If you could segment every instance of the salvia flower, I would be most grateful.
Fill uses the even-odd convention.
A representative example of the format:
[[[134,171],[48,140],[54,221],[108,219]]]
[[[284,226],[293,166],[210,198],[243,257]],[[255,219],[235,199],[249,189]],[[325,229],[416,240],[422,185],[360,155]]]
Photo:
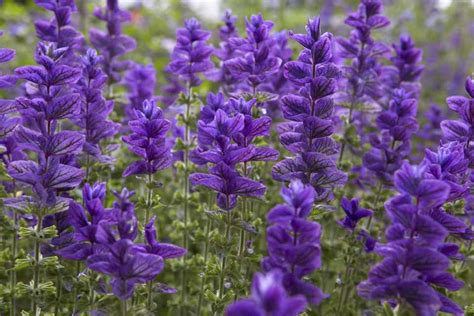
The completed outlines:
[[[236,37],[230,39],[229,41],[232,48],[241,50],[241,55],[226,61],[224,65],[235,78],[247,81],[247,91],[255,95],[258,86],[265,82],[274,74],[279,71],[282,60],[272,54],[273,38],[269,35],[273,26],[273,22],[266,20],[265,21],[260,13],[259,15],[252,15],[250,19],[245,19],[247,37],[244,39]]]
[[[152,65],[143,65],[135,63],[125,75],[125,82],[128,92],[127,96],[130,104],[126,109],[126,113],[130,119],[134,119],[134,110],[142,110],[143,104],[145,100],[151,100],[155,99],[154,92],[156,84],[156,71]]]
[[[359,293],[363,298],[389,302],[394,305],[400,304],[410,306],[418,315],[435,315],[439,312],[445,312],[455,314],[462,314],[462,309],[440,292],[436,288],[444,288],[450,291],[456,291],[463,287],[463,282],[456,279],[446,270],[451,266],[446,250],[450,245],[443,242],[449,232],[439,218],[438,212],[447,199],[450,191],[449,185],[440,180],[427,178],[425,165],[414,166],[404,163],[401,169],[395,173],[394,184],[399,194],[388,201],[385,206],[392,224],[386,230],[387,243],[376,247],[374,251],[385,258],[370,270],[368,280],[361,283],[358,287]]]
[[[160,170],[167,168],[172,164],[170,146],[166,139],[166,134],[170,127],[170,122],[164,118],[161,110],[154,101],[145,100],[141,110],[135,110],[135,115],[136,119],[130,121],[129,126],[132,133],[130,135],[123,137],[123,141],[129,145],[129,150],[143,159],[132,163],[124,171],[123,175],[126,176],[141,174],[153,174]]]
[[[95,50],[89,49],[81,59],[82,65],[82,76],[77,84],[77,90],[81,96],[81,107],[80,114],[76,116],[73,120],[80,128],[85,137],[85,141],[83,150],[86,155],[100,161],[110,161],[111,157],[106,156],[102,154],[101,143],[105,140],[112,138],[118,131],[118,125],[107,118],[113,110],[114,105],[113,101],[106,101],[103,95],[103,90],[107,80],[106,76],[100,67],[100,63],[102,59]]]
[[[311,283],[305,281],[304,277],[310,274],[321,266],[321,255],[320,242],[321,228],[319,224],[308,219],[317,195],[314,189],[298,180],[294,180],[290,184],[289,188],[283,187],[281,193],[286,204],[278,205],[268,213],[267,220],[272,224],[267,229],[268,256],[263,259],[262,264],[263,271],[279,270],[283,275],[283,285],[289,295],[304,295],[309,303],[316,305],[328,296]]]
[[[373,214],[373,211],[363,208],[359,206],[359,200],[355,198],[350,200],[345,197],[343,197],[341,201],[341,206],[344,211],[346,215],[343,219],[339,220],[338,223],[340,225],[344,228],[350,231],[354,231],[358,223],[362,218],[370,216]]]
[[[372,35],[372,31],[386,27],[389,23],[388,19],[382,15],[383,7],[381,0],[361,0],[357,11],[350,13],[344,22],[352,28],[349,38],[337,38],[337,43],[340,50],[340,57],[350,60],[351,64],[343,67],[344,75],[344,80],[339,81],[340,86],[338,100],[340,104],[344,104],[349,108],[348,119],[348,123],[356,126],[360,135],[369,124],[369,119],[364,111],[368,110],[372,111],[380,109],[380,99],[384,93],[384,85],[380,78],[383,73],[384,69],[380,62],[380,58],[388,53],[389,49],[385,44],[375,41]]]
[[[85,260],[91,255],[100,251],[101,246],[96,236],[100,221],[103,219],[105,211],[104,205],[105,193],[105,183],[95,183],[92,187],[87,183],[83,186],[82,194],[84,203],[84,207],[73,201],[70,202],[68,212],[69,224],[73,227],[74,233],[73,243],[55,252],[60,256],[70,260]]]
[[[246,315],[263,316],[294,316],[298,315],[304,311],[306,306],[306,301],[304,297],[300,295],[290,296],[287,293],[282,283],[283,279],[282,274],[276,270],[265,274],[259,273],[255,274],[252,282],[251,297],[246,299],[242,299],[228,306],[226,312],[226,316],[242,316]]]
[[[13,145],[14,140],[9,137],[20,123],[20,119],[8,115],[16,111],[15,100],[0,99],[0,144],[6,149],[0,155],[3,162],[7,165],[8,161],[12,160],[15,149]],[[6,63],[14,59],[16,54],[15,50],[7,48],[0,48],[0,64]],[[4,89],[12,87],[16,82],[16,76],[12,75],[0,75],[0,89]],[[0,31],[0,37],[2,34]]]
[[[129,299],[133,294],[135,285],[145,283],[154,279],[162,270],[164,266],[164,262],[162,257],[158,255],[149,253],[143,251],[143,247],[134,243],[138,232],[137,220],[134,213],[134,205],[128,200],[134,193],[125,189],[120,193],[114,193],[117,199],[112,208],[103,214],[103,218],[99,223],[94,238],[101,246],[101,251],[95,251],[93,255],[88,256],[86,262],[89,269],[102,273],[111,277],[110,283],[112,287],[112,293],[122,300]]]
[[[280,127],[280,142],[296,157],[284,159],[275,165],[272,172],[274,179],[282,181],[289,181],[293,179],[299,179],[305,183],[310,183],[316,190],[322,199],[329,194],[331,188],[344,183],[347,175],[337,169],[334,156],[338,151],[338,146],[331,137],[334,131],[334,124],[331,119],[334,105],[331,95],[335,92],[335,84],[340,75],[338,67],[332,63],[331,41],[332,35],[328,33],[320,34],[320,18],[309,19],[306,29],[307,34],[294,34],[290,36],[304,47],[297,61],[292,61],[285,64],[285,77],[299,87],[299,94],[289,94],[282,98],[282,111],[285,118],[292,121]]]
[[[54,17],[49,20],[44,20],[40,19],[35,22],[35,27],[38,38],[45,42],[56,43],[57,48],[64,48],[68,50],[64,55],[61,61],[63,63],[70,62],[75,60],[74,50],[78,48],[82,44],[83,38],[82,34],[75,29],[71,24],[71,13],[77,10],[74,1],[66,0],[67,1],[47,0],[35,0],[35,3],[45,9],[54,13]]]
[[[470,162],[470,167],[474,166],[474,153],[471,144],[473,130],[472,126],[474,125],[474,80],[468,77],[465,83],[465,89],[469,97],[459,96],[452,96],[447,99],[447,103],[450,109],[454,111],[459,115],[461,120],[446,120],[441,123],[441,127],[443,134],[443,142],[457,141],[465,145],[465,154]]]
[[[122,56],[129,52],[134,50],[136,46],[135,40],[131,37],[122,34],[121,25],[129,21],[131,17],[129,12],[121,10],[119,7],[118,0],[107,0],[106,8],[96,8],[93,13],[97,18],[106,23],[107,33],[94,28],[90,29],[90,40],[92,44],[100,53],[103,57],[102,61],[103,69],[110,83],[115,83],[121,81],[121,73],[129,68],[131,64],[129,61],[118,59]]]
[[[58,132],[58,122],[67,118],[71,119],[80,113],[80,95],[71,91],[71,86],[77,82],[81,74],[81,70],[60,63],[61,59],[68,50],[64,48],[58,48],[53,44],[47,44],[40,42],[35,55],[35,59],[40,66],[26,66],[18,68],[15,71],[18,77],[27,81],[33,86],[34,93],[28,97],[17,97],[17,107],[22,117],[23,125],[18,128],[16,136],[18,143],[22,148],[37,153],[37,161],[18,160],[9,165],[9,172],[12,177],[31,186],[41,206],[55,204],[57,192],[65,191],[75,188],[81,181],[84,173],[71,163],[71,158],[82,150],[84,138],[79,132],[64,130]]]
[[[167,68],[169,72],[178,76],[191,87],[198,86],[201,84],[201,80],[198,75],[209,71],[213,68],[213,64],[210,59],[210,57],[213,52],[213,48],[206,43],[212,34],[202,28],[200,23],[196,18],[192,18],[185,21],[183,28],[176,29],[176,45],[171,56],[171,61]]]

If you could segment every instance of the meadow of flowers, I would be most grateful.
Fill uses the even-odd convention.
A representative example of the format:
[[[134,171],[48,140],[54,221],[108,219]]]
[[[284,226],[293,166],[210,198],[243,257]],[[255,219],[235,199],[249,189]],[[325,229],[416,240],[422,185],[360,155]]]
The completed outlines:
[[[18,24],[4,23],[5,32],[0,50],[0,159],[0,315],[214,315],[247,316],[338,315],[474,315],[474,143],[474,77],[470,77],[474,48],[474,23],[471,27],[467,58],[455,37],[443,52],[441,35],[422,49],[399,16],[387,16],[383,0],[327,1],[320,11],[310,12],[291,30],[258,12],[244,18],[227,9],[216,26],[189,15],[172,30],[176,35],[154,55],[142,47],[157,46],[156,42],[144,40],[143,32],[160,34],[161,30],[144,23],[131,32],[128,25],[137,24],[137,12],[128,10],[117,0],[100,3],[69,0],[34,0],[32,14],[20,13],[13,3],[4,4],[2,19],[10,13],[33,17]],[[435,15],[428,9],[431,1],[422,1],[428,18]],[[333,5],[345,8],[337,16]],[[21,28],[31,30],[18,37]]]

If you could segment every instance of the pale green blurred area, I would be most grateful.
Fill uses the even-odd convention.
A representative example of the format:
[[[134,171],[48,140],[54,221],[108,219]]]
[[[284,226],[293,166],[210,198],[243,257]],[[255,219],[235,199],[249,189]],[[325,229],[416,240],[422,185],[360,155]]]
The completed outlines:
[[[205,27],[215,32],[214,45],[218,45],[216,29],[221,25],[220,18],[227,8],[239,17],[238,26],[242,35],[244,26],[244,17],[261,12],[265,18],[275,21],[274,30],[288,29],[302,32],[307,18],[320,14],[323,22],[323,29],[331,32],[336,36],[347,36],[350,30],[342,23],[348,11],[356,9],[358,1],[350,0],[192,0],[185,1],[173,0],[164,1],[160,0],[120,0],[121,7],[132,11],[132,23],[124,25],[124,33],[136,38],[138,45],[137,51],[129,54],[129,58],[142,63],[153,63],[157,70],[161,71],[168,62],[169,53],[174,43],[174,30],[182,24],[184,19],[194,16],[200,19]],[[377,38],[388,43],[396,42],[400,33],[409,33],[414,39],[417,45],[424,49],[424,63],[426,67],[422,81],[424,85],[420,107],[425,108],[432,101],[444,105],[444,99],[449,95],[462,93],[464,79],[474,71],[474,6],[472,0],[385,0],[385,14],[393,21],[388,29],[376,34]],[[37,42],[34,32],[33,21],[38,17],[50,16],[49,12],[37,7],[32,0],[4,0],[0,6],[0,27],[5,33],[4,37],[0,38],[2,47],[11,47],[17,49],[17,58],[9,67],[32,63],[33,50]],[[104,27],[92,14],[93,7],[105,4],[104,0],[76,0],[79,10],[75,17],[75,23],[83,32],[90,27]],[[163,75],[159,72],[158,79],[160,85],[164,83]]]

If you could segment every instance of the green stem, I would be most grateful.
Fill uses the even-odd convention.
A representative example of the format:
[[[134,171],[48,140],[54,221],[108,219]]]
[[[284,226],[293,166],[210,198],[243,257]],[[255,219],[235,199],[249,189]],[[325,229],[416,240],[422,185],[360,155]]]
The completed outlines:
[[[36,230],[38,236],[35,240],[34,251],[34,260],[35,266],[34,264],[33,279],[33,286],[34,296],[32,300],[32,311],[34,315],[36,315],[37,305],[37,297],[39,289],[40,280],[40,276],[39,263],[41,258],[40,245],[40,241],[38,237],[42,229],[42,210],[40,210],[36,220],[38,220]]]
[[[189,182],[189,158],[190,136],[190,126],[189,121],[191,106],[191,98],[192,90],[190,84],[188,84],[187,93],[187,97],[185,113],[184,118],[185,126],[184,141],[185,145],[184,154],[184,183],[183,187],[184,193],[184,218],[183,247],[184,249],[188,249],[188,204]],[[185,265],[186,263],[186,253],[182,258],[183,266],[181,274],[181,315],[186,315],[186,284],[187,274]]]
[[[16,302],[15,291],[17,279],[16,270],[14,269],[15,265],[16,258],[17,252],[17,216],[15,212],[16,211],[12,211],[12,215],[14,220],[14,227],[12,241],[12,258],[10,276],[11,301],[10,315],[12,316],[16,315]]]
[[[79,275],[81,267],[81,261],[76,261],[76,274],[75,272],[76,280],[76,284],[74,285],[73,298],[74,302],[73,309],[73,313],[71,314],[75,315],[77,307],[77,299],[79,283]]]
[[[209,248],[209,239],[211,228],[211,223],[212,223],[210,218],[207,219],[206,232],[206,237],[204,247],[204,263],[203,265],[205,270],[207,269],[207,264]],[[204,289],[204,285],[206,280],[205,271],[201,280],[200,290],[198,304],[197,311],[197,315],[200,315],[201,308],[203,299]]]
[[[225,273],[227,257],[227,253],[223,253],[222,258],[221,271],[220,275],[219,288],[219,296],[218,294],[219,299],[222,299],[224,294],[225,288],[224,283],[225,277]],[[231,212],[227,212],[227,219],[225,231],[225,236],[226,244],[225,249],[227,249],[227,243],[228,245],[230,240],[231,220]]]
[[[147,290],[148,294],[147,299],[147,304],[146,306],[148,311],[151,311],[152,301],[153,301],[152,297],[153,287],[153,281],[149,281],[147,284]]]
[[[127,300],[121,300],[121,316],[127,316],[127,311],[128,309],[127,304]]]
[[[374,204],[374,212],[376,212],[378,207],[378,204],[380,200],[382,188],[383,188],[383,184],[382,181],[379,181],[378,187],[376,192],[376,198]],[[366,231],[370,231],[372,220],[375,214],[373,214],[373,215],[369,217],[366,227]]]
[[[147,225],[150,219],[150,215],[152,207],[152,199],[153,191],[152,187],[153,179],[153,174],[149,173],[151,174],[148,174],[147,189],[146,210],[145,213],[145,218],[144,225]]]
[[[60,306],[62,294],[62,286],[61,277],[60,273],[58,273],[56,281],[57,282],[56,287],[56,299],[55,310],[54,314],[56,315],[60,315]]]

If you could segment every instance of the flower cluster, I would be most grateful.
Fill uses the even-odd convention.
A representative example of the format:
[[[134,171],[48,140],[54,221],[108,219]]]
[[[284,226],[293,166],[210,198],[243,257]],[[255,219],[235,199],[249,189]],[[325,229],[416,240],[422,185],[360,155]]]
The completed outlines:
[[[14,144],[14,140],[11,135],[21,121],[17,118],[13,117],[9,117],[9,113],[15,112],[16,109],[14,100],[6,100],[2,99],[0,102],[0,145],[4,147],[4,151],[0,155],[2,161],[7,165],[9,161],[16,159],[17,154],[21,154],[16,150],[16,146]],[[7,48],[0,48],[0,64],[6,63],[14,59],[16,54],[15,50]],[[11,75],[0,75],[0,89],[4,89],[12,87],[16,81],[16,77]]]
[[[240,175],[236,168],[236,164],[254,161],[265,161],[277,159],[278,152],[270,148],[253,146],[252,142],[255,137],[268,135],[271,121],[268,117],[254,119],[251,114],[255,100],[248,101],[232,99],[224,103],[224,96],[220,93],[216,95],[208,94],[207,104],[201,111],[201,117],[198,123],[198,146],[192,153],[191,160],[200,166],[209,163],[216,165],[209,170],[211,174],[195,173],[190,176],[191,184],[195,185],[201,185],[218,192],[217,202],[220,208],[229,210],[235,207],[238,196],[247,196],[260,197],[265,193],[265,186],[248,178],[246,170],[244,166],[244,176]]]
[[[282,60],[272,54],[273,38],[269,35],[274,23],[265,19],[260,14],[251,16],[250,20],[245,19],[247,38],[234,37],[229,39],[229,43],[233,49],[237,49],[240,56],[225,61],[224,65],[236,80],[246,81],[246,85],[241,87],[242,90],[252,93],[254,97],[259,86],[270,78],[274,74],[279,71]]]
[[[90,40],[92,44],[100,53],[103,56],[102,63],[103,70],[107,76],[109,83],[115,83],[121,81],[121,73],[129,68],[131,63],[128,61],[118,59],[122,56],[136,48],[136,42],[132,37],[122,34],[121,25],[125,22],[129,21],[131,17],[130,13],[119,8],[118,0],[107,0],[106,8],[96,8],[93,13],[98,19],[106,23],[107,33],[94,28],[90,29]]]
[[[452,96],[447,99],[447,103],[450,109],[456,112],[460,116],[461,120],[446,120],[441,123],[441,127],[443,134],[443,141],[447,142],[456,141],[464,145],[465,149],[465,154],[469,161],[470,168],[474,166],[474,152],[471,145],[472,135],[472,127],[474,124],[474,80],[468,77],[465,82],[465,89],[469,97],[459,96]]]
[[[55,204],[57,193],[75,188],[79,185],[84,174],[82,170],[74,166],[74,155],[81,152],[84,142],[84,136],[79,132],[63,130],[58,132],[59,120],[75,118],[80,112],[80,95],[72,92],[71,86],[77,82],[81,75],[81,70],[73,67],[61,64],[61,58],[68,52],[67,48],[56,48],[56,45],[40,42],[37,48],[35,56],[36,62],[41,66],[26,66],[15,69],[16,75],[32,84],[34,89],[29,97],[17,97],[17,107],[21,114],[23,123],[17,130],[17,141],[21,148],[37,153],[37,161],[25,160],[19,160],[12,162],[9,166],[9,174],[15,179],[30,186],[36,195],[36,202],[43,206]]]
[[[161,109],[157,107],[156,102],[145,100],[141,110],[135,110],[136,119],[130,121],[129,126],[132,133],[133,134],[123,137],[123,141],[129,145],[129,150],[143,159],[130,164],[123,173],[124,176],[137,175],[141,174],[152,175],[158,171],[169,167],[172,161],[171,156],[170,147],[166,140],[166,134],[170,127],[170,122],[164,118]]]
[[[167,71],[177,76],[189,85],[189,87],[199,86],[202,82],[198,75],[202,73],[209,72],[213,67],[210,57],[213,52],[213,48],[207,44],[207,42],[211,35],[211,33],[201,28],[201,25],[197,19],[192,18],[185,21],[183,28],[176,29],[176,39],[177,41],[171,56],[171,61],[167,68]]]
[[[341,37],[337,39],[337,44],[340,49],[339,56],[351,61],[351,65],[343,67],[344,75],[345,79],[339,82],[340,87],[338,100],[341,105],[349,108],[348,119],[348,124],[356,126],[360,138],[364,137],[363,132],[365,127],[370,126],[370,118],[364,113],[380,109],[379,100],[384,95],[384,86],[380,79],[385,69],[378,60],[389,52],[389,48],[384,43],[373,40],[372,31],[386,27],[389,23],[389,19],[382,15],[383,6],[381,0],[362,0],[357,11],[352,13],[343,22],[353,28],[348,39]],[[345,140],[342,151],[344,151],[347,140]]]
[[[419,85],[417,81],[421,74],[424,66],[420,65],[422,51],[416,48],[410,37],[403,35],[400,39],[400,45],[394,45],[396,54],[391,60],[394,65],[396,70],[390,75],[385,80],[390,97],[388,108],[384,110],[377,116],[376,121],[377,126],[380,131],[380,136],[373,134],[369,138],[372,146],[371,150],[364,155],[363,160],[364,166],[375,174],[377,178],[386,183],[391,183],[392,179],[393,173],[400,168],[402,161],[409,156],[411,149],[411,137],[418,129],[418,125],[416,117],[417,109],[417,97],[419,93]]]
[[[85,55],[81,57],[82,67],[82,76],[77,84],[77,91],[81,97],[81,104],[80,113],[72,119],[80,127],[85,139],[83,150],[87,157],[85,163],[87,168],[89,168],[88,158],[91,157],[101,162],[111,161],[111,157],[102,154],[101,143],[105,140],[112,138],[118,131],[119,125],[109,120],[108,117],[113,110],[114,102],[105,100],[103,96],[103,90],[107,80],[106,76],[100,67],[102,58],[98,56],[96,51],[92,49],[88,49]]]
[[[387,243],[376,247],[376,252],[385,258],[370,270],[368,280],[361,283],[358,287],[359,295],[367,299],[374,299],[386,301],[393,304],[402,304],[402,309],[408,307],[403,304],[407,304],[421,315],[433,315],[439,311],[462,315],[462,309],[435,288],[444,288],[450,291],[456,291],[463,287],[463,282],[454,278],[447,270],[450,265],[449,256],[453,256],[453,246],[444,242],[447,236],[454,217],[446,213],[440,207],[447,201],[450,191],[450,186],[443,181],[431,178],[427,173],[427,166],[423,164],[418,166],[414,166],[404,163],[400,170],[395,173],[394,181],[395,187],[400,194],[390,199],[385,206],[392,224],[386,230]]]
[[[135,63],[127,73],[124,78],[128,92],[129,105],[126,109],[127,118],[134,119],[135,115],[134,110],[142,110],[143,104],[145,100],[155,100],[154,93],[156,82],[156,71],[152,65],[143,65]]]
[[[306,306],[306,301],[304,297],[300,295],[292,296],[288,296],[282,283],[284,278],[281,273],[276,270],[265,274],[257,273],[254,275],[251,292],[252,296],[250,298],[240,300],[228,306],[226,312],[226,316],[240,316],[244,315],[267,316],[294,316],[298,315],[304,311]]]
[[[293,180],[288,188],[282,187],[281,195],[286,203],[277,206],[268,213],[267,219],[271,224],[267,231],[268,257],[263,258],[262,267],[264,271],[280,270],[283,275],[283,285],[289,295],[304,295],[310,304],[318,305],[327,296],[319,288],[303,279],[321,266],[321,254],[320,243],[321,229],[319,224],[308,219],[317,195],[314,189],[298,180]]]
[[[64,48],[68,51],[65,52],[61,62],[64,63],[75,60],[74,50],[81,46],[83,39],[82,34],[75,29],[71,24],[71,13],[77,9],[73,1],[40,0],[35,0],[35,3],[45,9],[54,13],[54,17],[50,21],[40,19],[35,22],[35,27],[38,38],[43,41],[52,43],[56,43],[56,48]]]
[[[345,183],[346,175],[337,169],[334,156],[338,151],[338,146],[331,137],[334,131],[334,124],[332,119],[334,104],[331,96],[335,91],[336,80],[340,73],[338,67],[332,63],[331,40],[332,35],[328,33],[320,34],[320,21],[318,17],[308,21],[306,28],[307,34],[295,34],[290,36],[304,47],[297,61],[288,62],[285,66],[285,77],[299,87],[299,95],[290,94],[282,98],[282,111],[285,118],[292,121],[280,127],[281,134],[280,139],[285,148],[297,156],[285,159],[275,165],[272,172],[274,179],[281,181],[289,181],[293,179],[299,179],[304,183],[310,183],[316,190],[319,198],[325,198],[330,192],[333,187]]]

